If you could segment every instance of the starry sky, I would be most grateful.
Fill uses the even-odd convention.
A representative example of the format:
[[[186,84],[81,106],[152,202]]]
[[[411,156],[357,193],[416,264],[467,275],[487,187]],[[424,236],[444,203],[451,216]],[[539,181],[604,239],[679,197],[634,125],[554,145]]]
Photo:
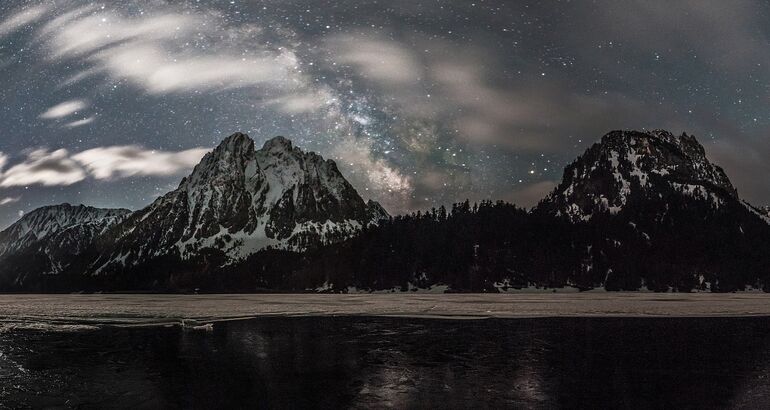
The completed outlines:
[[[259,144],[279,134],[303,148],[333,159],[362,196],[380,201],[393,214],[465,200],[504,199],[530,208],[560,180],[563,167],[610,129],[658,129],[695,134],[712,160],[724,167],[743,198],[758,205],[770,204],[770,145],[767,140],[770,111],[770,5],[763,1],[679,0],[511,1],[331,0],[161,0],[102,2],[68,0],[0,1],[0,228],[39,206],[65,202],[138,209],[175,187],[205,153],[236,130],[247,133]]]

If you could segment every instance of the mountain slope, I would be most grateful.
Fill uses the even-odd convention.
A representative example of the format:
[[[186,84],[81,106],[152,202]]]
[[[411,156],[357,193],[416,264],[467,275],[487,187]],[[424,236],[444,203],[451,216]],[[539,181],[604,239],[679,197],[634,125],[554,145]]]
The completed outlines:
[[[648,132],[632,131],[611,131],[565,169],[563,181],[535,208],[534,213],[565,219],[584,226],[574,228],[588,238],[575,238],[586,247],[578,268],[571,281],[582,286],[632,290],[646,287],[657,290],[690,288],[733,290],[746,286],[759,287],[767,274],[768,261],[762,250],[770,239],[770,229],[765,215],[741,199],[722,168],[708,161],[704,149],[692,135],[676,136],[662,129]]]
[[[199,290],[203,292],[409,290],[429,288],[456,291],[493,292],[532,287],[622,290],[703,291],[770,290],[770,226],[766,211],[742,201],[723,170],[709,161],[694,136],[675,136],[665,131],[612,131],[566,168],[563,182],[531,212],[503,202],[459,203],[453,207],[391,218],[375,201],[364,202],[331,162],[296,148],[286,139],[275,137],[258,150],[247,136],[236,133],[207,155],[178,188],[144,208],[105,228],[81,223],[40,236],[35,232],[48,233],[48,218],[33,216],[13,228],[17,239],[34,232],[33,246],[0,260],[0,289],[48,291],[97,290],[148,290],[170,292]],[[44,245],[75,249],[62,270],[51,268]],[[77,238],[93,238],[84,249]],[[23,278],[13,283],[2,278]]]
[[[0,258],[11,253],[26,249],[42,239],[56,238],[50,246],[55,246],[58,242],[71,240],[75,242],[92,234],[99,234],[126,217],[131,211],[124,209],[103,209],[80,205],[61,204],[52,206],[41,207],[25,215],[18,221],[0,233]]]
[[[598,213],[618,214],[626,208],[651,200],[668,199],[674,196],[684,195],[697,200],[710,201],[716,208],[728,201],[735,201],[738,197],[737,192],[721,168],[711,163],[706,157],[704,149],[694,137],[683,134],[677,137],[665,130],[655,130],[650,132],[628,131],[613,131],[607,134],[565,169],[563,180],[552,193],[540,202],[536,209],[558,216],[565,215],[573,221],[586,221]]]
[[[258,287],[296,289],[298,283],[306,287],[344,291],[351,287],[370,290],[411,289],[446,285],[450,290],[495,292],[528,287],[572,287],[582,289],[681,291],[701,290],[726,291],[770,288],[770,226],[764,213],[741,200],[723,170],[706,159],[705,150],[694,137],[666,132],[611,131],[566,168],[563,181],[530,214],[505,203],[457,204],[451,212],[435,211],[397,218],[348,241],[327,247],[311,255],[260,255],[239,266],[240,283],[249,284],[245,278],[258,274]]]
[[[305,153],[282,136],[268,140],[260,150],[255,149],[253,140],[244,134],[236,133],[227,138],[215,149],[204,157],[188,177],[184,178],[177,189],[159,198],[149,206],[136,212],[101,238],[98,245],[103,250],[88,269],[94,273],[120,271],[124,268],[150,262],[155,258],[172,256],[184,260],[198,257],[202,250],[211,249],[225,253],[224,263],[231,263],[266,247],[301,250],[350,237],[363,227],[388,216],[377,202],[365,203],[355,190],[341,174],[332,160],[326,160],[314,153]]]
[[[11,282],[21,284],[27,275],[54,274],[62,272],[91,246],[95,238],[104,233],[111,227],[119,223],[129,215],[131,211],[124,209],[103,209],[80,205],[64,204],[39,208],[26,214],[18,221],[0,233],[0,282]]]

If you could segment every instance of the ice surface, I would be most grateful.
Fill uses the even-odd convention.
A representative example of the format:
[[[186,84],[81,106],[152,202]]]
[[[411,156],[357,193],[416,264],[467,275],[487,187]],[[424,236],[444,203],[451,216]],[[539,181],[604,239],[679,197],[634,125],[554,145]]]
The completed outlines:
[[[180,325],[184,320],[199,324],[264,316],[306,316],[321,315],[433,317],[452,319],[601,316],[642,317],[719,316],[770,316],[770,294],[757,292],[728,294],[696,293],[683,294],[591,292],[577,293],[440,294],[408,293],[374,294],[244,294],[222,295],[132,295],[122,294],[62,295],[0,295],[0,332],[16,329],[60,330],[74,327],[111,326]]]

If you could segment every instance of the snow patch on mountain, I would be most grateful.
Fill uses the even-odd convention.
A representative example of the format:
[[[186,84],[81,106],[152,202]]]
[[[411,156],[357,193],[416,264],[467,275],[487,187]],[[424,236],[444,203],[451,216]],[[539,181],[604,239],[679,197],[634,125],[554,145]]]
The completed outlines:
[[[560,216],[565,216],[574,221],[588,221],[597,213],[617,214],[623,211],[632,200],[658,195],[677,193],[701,200],[709,201],[717,208],[729,198],[737,198],[737,193],[722,169],[708,161],[704,149],[693,136],[686,135],[676,136],[665,130],[654,130],[649,132],[631,131],[613,131],[607,134],[565,169],[563,182],[538,205],[538,209]]]
[[[102,233],[109,227],[123,220],[131,211],[124,209],[104,209],[81,205],[60,204],[62,205],[47,206],[36,209],[26,214],[22,218],[0,233],[0,257],[6,254],[24,249],[34,243],[54,235],[61,234],[68,230],[75,230],[89,225],[97,233]]]
[[[98,236],[104,233],[111,227],[121,222],[131,213],[127,209],[103,209],[80,205],[61,204],[39,208],[28,213],[15,223],[0,233],[0,260],[17,255],[26,254],[36,258],[44,257],[45,261],[35,260],[36,264],[48,266],[42,274],[54,274],[63,271],[73,259],[89,247]]]
[[[301,251],[311,247],[346,239],[356,234],[362,229],[390,216],[374,201],[365,202],[339,171],[335,163],[312,152],[305,153],[283,137],[276,137],[266,141],[261,149],[255,149],[254,141],[245,134],[237,133],[228,137],[202,160],[175,190],[165,195],[146,208],[137,212],[109,233],[108,253],[93,265],[98,273],[113,263],[117,266],[135,265],[162,255],[176,255],[183,259],[194,257],[203,249],[215,249],[225,253],[230,262],[237,261],[268,247]]]

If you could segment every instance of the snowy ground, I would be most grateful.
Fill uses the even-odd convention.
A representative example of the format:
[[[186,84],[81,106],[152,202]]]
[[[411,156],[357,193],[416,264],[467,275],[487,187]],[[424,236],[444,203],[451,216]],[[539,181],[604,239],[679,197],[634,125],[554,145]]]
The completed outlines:
[[[134,295],[112,294],[78,295],[0,295],[0,331],[18,328],[37,329],[67,329],[109,325],[160,325],[181,324],[192,327],[216,321],[268,316],[350,315],[425,317],[456,319],[480,319],[492,317],[509,318],[577,316],[640,316],[644,317],[691,316],[770,316],[770,294],[758,293],[713,294],[709,293],[681,294],[677,293],[605,293],[498,294],[283,294],[197,295]]]

